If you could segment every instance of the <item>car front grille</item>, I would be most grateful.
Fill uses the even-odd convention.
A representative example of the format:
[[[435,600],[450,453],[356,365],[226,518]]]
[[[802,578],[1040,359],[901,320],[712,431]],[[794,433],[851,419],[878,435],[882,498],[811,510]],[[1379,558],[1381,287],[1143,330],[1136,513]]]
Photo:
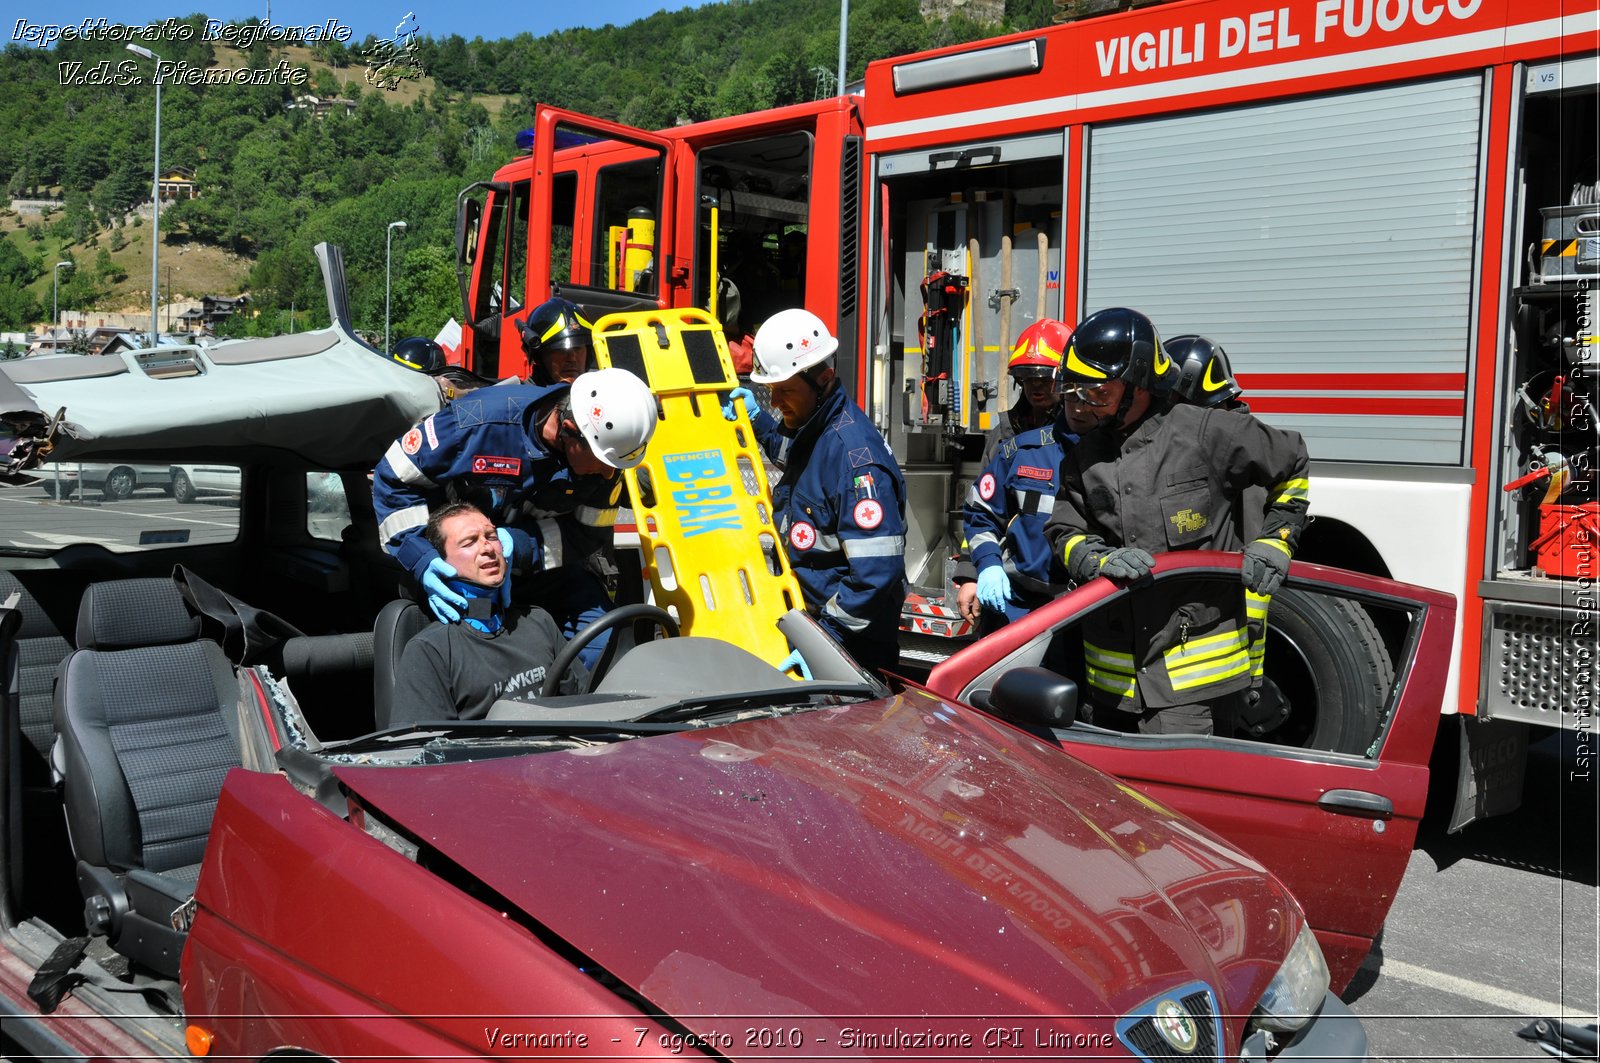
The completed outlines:
[[[1117,1035],[1124,1045],[1147,1063],[1192,1063],[1197,1060],[1219,1060],[1220,1022],[1214,994],[1204,983],[1191,983],[1152,999],[1118,1022]],[[1181,1042],[1184,1038],[1175,1034],[1173,1039],[1163,1033],[1160,1024],[1181,1030],[1182,1024],[1173,1022],[1161,1009],[1173,1001],[1180,1003],[1193,1025],[1193,1047],[1185,1051],[1174,1040]]]

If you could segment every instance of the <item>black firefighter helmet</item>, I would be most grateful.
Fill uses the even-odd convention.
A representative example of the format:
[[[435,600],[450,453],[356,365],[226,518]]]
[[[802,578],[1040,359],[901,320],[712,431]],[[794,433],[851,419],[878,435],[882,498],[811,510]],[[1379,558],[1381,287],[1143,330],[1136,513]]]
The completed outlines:
[[[1163,345],[1178,371],[1178,378],[1172,389],[1175,397],[1193,405],[1205,407],[1225,405],[1242,394],[1242,389],[1234,379],[1229,361],[1222,347],[1203,336],[1188,334],[1169,339]]]
[[[423,336],[413,336],[401,340],[395,344],[391,352],[391,359],[408,368],[425,373],[432,374],[444,369],[447,363],[443,349],[433,340]]]

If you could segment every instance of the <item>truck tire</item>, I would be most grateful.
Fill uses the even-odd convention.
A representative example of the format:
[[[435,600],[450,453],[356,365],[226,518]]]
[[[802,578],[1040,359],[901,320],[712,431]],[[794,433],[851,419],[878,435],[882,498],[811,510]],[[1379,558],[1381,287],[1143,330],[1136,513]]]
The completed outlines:
[[[1283,723],[1263,738],[1270,743],[1363,756],[1377,737],[1395,677],[1393,663],[1375,622],[1362,605],[1345,599],[1293,589],[1282,589],[1271,599],[1264,671],[1289,701],[1289,713]]]

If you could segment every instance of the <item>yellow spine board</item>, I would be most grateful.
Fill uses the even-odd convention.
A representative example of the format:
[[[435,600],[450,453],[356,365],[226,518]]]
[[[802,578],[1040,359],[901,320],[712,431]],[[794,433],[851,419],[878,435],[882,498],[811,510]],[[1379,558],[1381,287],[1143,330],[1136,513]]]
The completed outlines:
[[[802,596],[773,526],[771,498],[755,433],[740,403],[738,420],[726,421],[721,408],[722,396],[739,385],[719,324],[703,310],[683,309],[610,314],[593,323],[598,366],[625,368],[647,379],[663,414],[640,466],[625,473],[637,524],[644,567],[658,605],[676,613],[683,633],[717,638],[742,646],[776,666],[789,654],[789,644],[775,624],[789,609],[802,607]]]

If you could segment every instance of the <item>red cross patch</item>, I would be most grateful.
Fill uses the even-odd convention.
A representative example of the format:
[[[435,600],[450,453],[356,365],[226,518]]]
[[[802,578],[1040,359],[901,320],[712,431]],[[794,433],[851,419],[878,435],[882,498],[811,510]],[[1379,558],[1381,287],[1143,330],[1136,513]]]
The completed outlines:
[[[413,455],[419,451],[422,439],[422,432],[417,428],[413,428],[402,437],[401,444],[403,451],[408,454]]]
[[[984,501],[988,501],[992,499],[996,488],[996,482],[994,476],[989,473],[985,473],[981,478],[978,484],[979,495]]]
[[[870,499],[863,499],[856,504],[853,513],[856,524],[863,529],[874,529],[880,525],[884,516],[882,504],[877,501]]]
[[[816,543],[816,532],[814,526],[806,522],[797,522],[790,528],[789,539],[793,547],[798,550],[809,550]]]

